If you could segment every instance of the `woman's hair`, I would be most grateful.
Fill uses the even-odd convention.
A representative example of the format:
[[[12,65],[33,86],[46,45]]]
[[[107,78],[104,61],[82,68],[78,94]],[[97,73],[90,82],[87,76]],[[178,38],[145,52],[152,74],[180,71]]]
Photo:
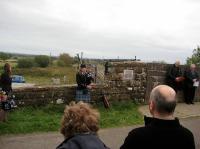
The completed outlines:
[[[9,63],[5,63],[4,67],[4,71],[6,74],[11,75],[11,65]]]
[[[100,115],[98,111],[90,106],[89,104],[81,102],[79,102],[76,104],[73,102],[70,103],[70,104],[65,107],[64,114],[62,118],[61,124],[61,128],[60,130],[61,134],[63,134],[65,138],[68,138],[76,134],[83,133],[92,132],[97,133],[97,132],[99,129],[99,121]]]

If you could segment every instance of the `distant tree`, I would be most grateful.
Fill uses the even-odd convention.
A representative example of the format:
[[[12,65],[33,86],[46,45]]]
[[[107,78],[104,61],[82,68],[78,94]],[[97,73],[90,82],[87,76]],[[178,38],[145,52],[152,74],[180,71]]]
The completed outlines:
[[[15,56],[12,58],[17,60],[18,58],[19,57]]]
[[[64,54],[60,54],[60,56],[59,56],[57,64],[60,66],[68,66],[73,64],[74,62],[73,56],[72,58],[69,54],[66,53],[62,53]]]
[[[57,61],[57,66],[61,66],[62,67],[66,66],[64,62],[60,60]]]
[[[32,68],[34,65],[34,60],[31,58],[20,58],[22,59],[18,59],[17,66],[20,68]]]
[[[0,59],[4,61],[10,58],[11,58],[11,54],[6,53],[2,52],[0,52]]]
[[[38,55],[40,56],[35,56],[35,60],[34,58],[36,64],[40,67],[47,67],[49,65],[50,61],[50,60],[49,56],[43,55]]]
[[[192,56],[187,58],[187,64],[189,65],[193,63],[199,66],[200,66],[200,48],[198,45],[197,48],[193,50],[193,52]]]

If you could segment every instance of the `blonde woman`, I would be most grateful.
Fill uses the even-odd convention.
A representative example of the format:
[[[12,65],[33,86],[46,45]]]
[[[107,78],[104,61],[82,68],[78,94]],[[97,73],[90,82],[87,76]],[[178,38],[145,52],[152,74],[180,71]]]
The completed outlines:
[[[100,116],[98,111],[90,106],[89,104],[81,102],[79,102],[76,104],[73,102],[66,106],[62,120],[61,124],[61,128],[60,131],[63,135],[65,139],[57,148],[58,149],[108,149],[104,144],[99,138],[97,134],[97,132],[99,129],[99,118]]]

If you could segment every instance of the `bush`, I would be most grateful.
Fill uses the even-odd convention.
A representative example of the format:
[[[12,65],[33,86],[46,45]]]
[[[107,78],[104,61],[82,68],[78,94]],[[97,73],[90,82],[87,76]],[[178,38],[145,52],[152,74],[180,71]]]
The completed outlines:
[[[66,65],[65,64],[63,61],[59,60],[57,61],[57,65],[62,67]]]
[[[61,53],[57,62],[57,65],[60,66],[69,66],[73,64],[74,60],[69,54],[65,53],[62,54]]]
[[[10,58],[11,58],[11,54],[6,53],[2,52],[0,52],[0,59],[2,59],[4,61]]]
[[[197,48],[193,50],[193,52],[192,56],[187,58],[187,61],[186,61],[188,65],[195,64],[198,66],[200,66],[200,48],[198,45]]]
[[[35,63],[40,67],[47,67],[49,65],[50,61],[50,60],[49,56],[41,55],[40,56],[36,56],[35,59]]]
[[[34,66],[34,62],[33,59],[29,58],[22,58],[24,59],[19,59],[17,63],[17,66],[20,68],[32,68]]]

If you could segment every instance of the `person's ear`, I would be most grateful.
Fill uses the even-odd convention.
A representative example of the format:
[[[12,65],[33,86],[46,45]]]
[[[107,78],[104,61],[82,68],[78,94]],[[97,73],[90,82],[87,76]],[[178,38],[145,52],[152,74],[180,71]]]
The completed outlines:
[[[154,103],[151,99],[149,102],[149,110],[152,115],[153,115],[154,107]]]

